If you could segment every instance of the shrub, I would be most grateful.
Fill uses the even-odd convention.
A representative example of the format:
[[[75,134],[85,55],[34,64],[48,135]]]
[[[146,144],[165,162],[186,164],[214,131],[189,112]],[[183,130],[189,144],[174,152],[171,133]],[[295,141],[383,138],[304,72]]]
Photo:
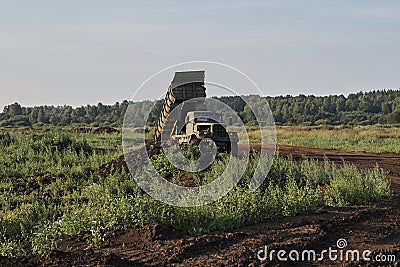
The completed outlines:
[[[365,204],[383,199],[390,196],[391,192],[390,187],[390,182],[387,178],[383,170],[377,167],[371,170],[359,171],[354,167],[350,166],[345,166],[338,176],[331,180],[327,190],[327,204],[335,206],[341,206]]]

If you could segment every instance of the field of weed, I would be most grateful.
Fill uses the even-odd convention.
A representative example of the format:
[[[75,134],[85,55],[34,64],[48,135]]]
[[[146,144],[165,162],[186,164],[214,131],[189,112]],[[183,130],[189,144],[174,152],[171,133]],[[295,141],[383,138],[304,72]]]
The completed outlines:
[[[35,254],[48,255],[55,249],[64,235],[81,235],[87,242],[89,246],[99,246],[113,230],[123,230],[136,228],[152,222],[164,223],[189,234],[205,233],[236,228],[283,216],[307,214],[320,210],[327,206],[344,206],[370,203],[390,196],[390,184],[384,171],[377,167],[372,169],[360,170],[348,164],[339,167],[329,161],[319,162],[311,160],[296,161],[290,158],[276,157],[272,167],[263,185],[255,192],[248,191],[248,185],[259,157],[254,152],[244,175],[238,185],[224,197],[211,204],[193,208],[181,208],[167,205],[151,198],[139,188],[126,168],[114,168],[106,164],[117,159],[122,160],[121,135],[119,131],[110,131],[78,130],[70,128],[40,128],[36,129],[3,129],[0,133],[0,207],[0,255],[12,257]],[[159,172],[174,182],[183,185],[188,181],[194,186],[205,184],[222,174],[229,159],[222,155],[204,172],[186,174],[172,166],[162,154],[155,154],[152,158],[153,164]],[[278,140],[292,140],[299,131],[295,130],[292,136],[289,129],[278,129]],[[320,129],[315,133],[307,135],[310,140],[317,136],[322,138],[322,143],[326,142]],[[194,151],[187,151],[187,156],[191,157]],[[324,130],[325,135],[329,137],[329,130]],[[109,170],[104,171],[105,166],[109,166]]]
[[[302,127],[298,126],[284,127],[277,127],[277,143],[281,145],[300,146],[311,148],[334,149],[352,151],[379,152],[389,152],[400,153],[400,128],[396,127],[373,126],[369,126],[350,128],[329,126],[317,127]],[[255,143],[260,143],[259,131],[254,130],[249,133],[250,142]]]

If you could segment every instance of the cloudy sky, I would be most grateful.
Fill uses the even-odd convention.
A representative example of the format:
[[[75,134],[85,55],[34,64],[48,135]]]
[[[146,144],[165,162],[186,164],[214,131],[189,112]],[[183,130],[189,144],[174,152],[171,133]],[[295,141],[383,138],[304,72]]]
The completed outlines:
[[[232,0],[170,1],[98,0],[75,1],[33,0],[0,0],[0,107],[17,101],[23,105],[66,104],[77,106],[101,102],[108,103],[130,99],[139,85],[151,75],[168,66],[187,61],[200,60],[215,61],[230,65],[246,73],[269,95],[304,94],[326,95],[331,94],[346,94],[357,91],[400,87],[400,1],[352,0],[323,1],[319,0],[256,0],[238,1]],[[148,91],[148,98],[153,99],[160,96]]]

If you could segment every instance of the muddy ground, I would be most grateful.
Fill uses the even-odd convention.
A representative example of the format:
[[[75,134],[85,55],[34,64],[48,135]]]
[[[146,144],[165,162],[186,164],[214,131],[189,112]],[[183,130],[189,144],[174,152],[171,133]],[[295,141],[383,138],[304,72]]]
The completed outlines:
[[[230,231],[192,236],[186,235],[167,226],[155,223],[136,230],[121,232],[115,231],[101,248],[97,249],[88,247],[86,241],[80,241],[79,237],[64,237],[58,252],[48,258],[35,257],[19,259],[0,258],[0,266],[261,266],[291,266],[296,264],[292,262],[285,263],[275,260],[271,262],[257,260],[257,252],[266,246],[277,251],[283,249],[289,251],[293,249],[300,251],[307,249],[313,249],[317,251],[331,247],[335,249],[338,238],[344,238],[348,241],[346,249],[363,251],[367,249],[373,251],[373,256],[379,254],[394,254],[400,261],[400,154],[352,152],[284,146],[279,146],[280,155],[286,156],[291,155],[296,159],[307,158],[322,159],[326,157],[331,160],[339,163],[343,160],[350,162],[359,168],[371,168],[377,164],[387,171],[392,182],[393,196],[385,201],[371,205],[340,208],[326,208],[321,212],[305,216],[296,216],[267,221],[263,223]],[[318,263],[297,263],[297,266],[365,266],[400,266],[397,262],[344,262],[326,260]]]

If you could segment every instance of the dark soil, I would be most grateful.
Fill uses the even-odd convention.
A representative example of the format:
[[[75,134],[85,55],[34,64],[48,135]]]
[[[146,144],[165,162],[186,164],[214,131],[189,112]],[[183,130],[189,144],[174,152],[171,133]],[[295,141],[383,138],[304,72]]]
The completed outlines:
[[[117,129],[111,127],[105,126],[101,127],[100,127],[94,130],[93,133],[97,134],[108,133],[106,134],[117,133],[121,132]]]
[[[338,208],[327,207],[321,212],[305,216],[286,217],[231,231],[192,236],[186,235],[167,226],[156,223],[131,231],[114,231],[100,249],[90,248],[80,236],[65,236],[58,251],[48,258],[34,257],[19,259],[0,258],[0,266],[261,266],[293,266],[292,262],[284,263],[276,261],[269,262],[265,261],[261,262],[257,259],[257,252],[266,246],[277,251],[281,249],[292,250],[314,249],[318,251],[336,247],[336,241],[340,238],[345,238],[349,244],[345,249],[372,250],[374,255],[381,253],[393,254],[400,260],[400,154],[352,152],[334,150],[312,149],[299,147],[279,146],[280,156],[291,156],[296,159],[308,158],[319,159],[327,158],[340,164],[343,160],[351,163],[360,168],[371,168],[377,164],[387,171],[393,185],[393,197],[376,204]],[[317,264],[301,263],[296,266],[365,266],[398,266],[398,262],[385,263],[371,262],[335,262],[326,260]],[[112,168],[124,168],[123,157],[99,169],[102,173]]]

